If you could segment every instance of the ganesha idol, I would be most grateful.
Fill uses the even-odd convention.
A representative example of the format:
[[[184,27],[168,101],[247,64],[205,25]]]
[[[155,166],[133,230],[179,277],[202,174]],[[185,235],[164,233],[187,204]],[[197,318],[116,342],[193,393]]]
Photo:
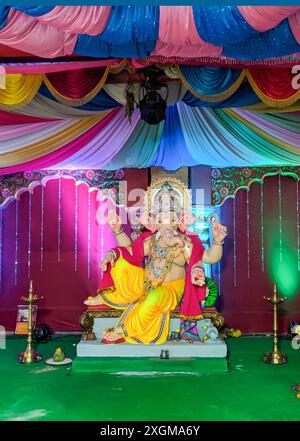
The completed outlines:
[[[118,246],[108,252],[101,266],[103,274],[97,296],[84,301],[86,305],[104,305],[124,311],[114,328],[106,329],[101,343],[116,344],[125,342],[136,344],[163,344],[168,339],[169,331],[170,314],[179,304],[183,339],[188,335],[197,340],[196,326],[193,332],[187,324],[193,323],[202,318],[202,305],[207,293],[203,263],[214,264],[222,258],[222,248],[227,228],[218,223],[213,224],[213,240],[210,249],[205,249],[198,236],[188,231],[188,227],[196,220],[191,213],[191,198],[190,191],[181,181],[169,177],[159,179],[149,186],[145,195],[144,208],[140,220],[144,230],[133,242],[123,230],[119,216],[113,211],[108,212],[108,223],[116,238]]]

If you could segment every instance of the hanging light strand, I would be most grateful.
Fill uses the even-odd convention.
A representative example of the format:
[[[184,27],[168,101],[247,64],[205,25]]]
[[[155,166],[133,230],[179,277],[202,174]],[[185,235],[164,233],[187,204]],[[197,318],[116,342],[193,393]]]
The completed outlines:
[[[263,181],[261,185],[260,200],[260,208],[261,228],[261,267],[263,273],[265,269],[265,261],[264,238],[264,196]]]
[[[41,220],[40,239],[40,269],[41,273],[43,271],[44,259],[44,187],[42,184],[41,199]]]
[[[60,262],[61,256],[61,176],[59,176],[58,195],[58,231],[57,254],[57,258],[58,262]]]
[[[280,258],[280,262],[282,262],[282,190],[281,175],[279,171],[278,188],[278,195],[279,213],[279,248]]]
[[[247,238],[247,276],[249,280],[250,278],[250,206],[249,195],[250,189],[247,190],[246,207],[246,218]]]
[[[29,192],[28,205],[28,249],[27,260],[28,274],[28,278],[30,278],[31,266],[31,229],[32,209],[32,194],[33,193]]]
[[[18,224],[19,212],[18,214],[19,208],[19,203],[18,199],[16,199],[16,203],[15,222],[16,225],[15,230],[15,246],[14,273],[14,280],[15,286],[17,285],[18,273],[18,234],[19,236],[18,228]]]
[[[218,272],[219,288],[219,295],[221,295],[221,261],[219,261],[218,264]],[[218,213],[219,221],[222,225],[221,216],[221,209],[219,206]]]
[[[87,263],[88,267],[88,279],[90,279],[90,272],[91,254],[91,213],[91,194],[89,190],[88,192],[88,245],[88,253],[87,257],[88,261]]]
[[[299,220],[299,183],[297,179],[296,181],[296,215],[297,233],[297,256],[298,272],[300,269],[300,239]]]
[[[236,197],[234,197],[233,202],[233,277],[234,287],[238,286],[237,285],[237,265],[236,246]]]
[[[74,271],[77,272],[78,266],[78,184],[77,186],[75,182],[75,209],[74,213],[75,217],[74,222],[75,220],[74,233]]]
[[[3,210],[1,206],[0,209],[0,293],[2,293],[2,246],[3,228]]]

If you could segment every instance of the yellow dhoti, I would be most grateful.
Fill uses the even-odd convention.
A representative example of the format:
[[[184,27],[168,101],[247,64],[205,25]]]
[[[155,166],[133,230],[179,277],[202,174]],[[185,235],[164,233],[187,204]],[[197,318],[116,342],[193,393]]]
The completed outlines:
[[[122,258],[118,258],[111,270],[111,275],[115,285],[115,289],[98,292],[106,305],[119,309],[125,309],[116,326],[121,328],[125,340],[130,343],[159,344],[163,343],[168,339],[170,312],[175,309],[182,297],[184,290],[185,278],[165,283],[161,286],[147,293],[144,288],[144,269],[132,265]]]

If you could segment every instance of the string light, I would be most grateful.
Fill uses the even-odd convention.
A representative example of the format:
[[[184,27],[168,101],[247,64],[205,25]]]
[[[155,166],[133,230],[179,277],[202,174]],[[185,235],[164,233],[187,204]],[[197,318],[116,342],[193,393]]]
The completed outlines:
[[[279,248],[280,258],[280,262],[282,262],[282,194],[281,175],[279,171],[278,188],[278,194],[279,212]]]
[[[300,269],[300,243],[299,218],[299,183],[297,179],[296,181],[296,213],[297,231],[297,254],[298,272]]]
[[[218,272],[219,288],[219,295],[221,295],[221,261],[219,261],[218,264]],[[222,225],[221,214],[221,210],[219,206],[218,213],[219,221]]]
[[[264,255],[265,254],[264,247],[264,200],[263,181],[261,185],[260,200],[260,208],[261,228],[261,267],[263,273],[265,268]]]
[[[75,182],[75,212],[74,210],[75,218],[74,237],[74,271],[77,272],[78,266],[78,184],[77,186]]]
[[[41,221],[40,240],[40,269],[41,273],[43,271],[44,257],[44,187],[42,184],[41,199]]]
[[[3,210],[1,206],[0,209],[0,293],[2,293],[2,245],[3,227]]]
[[[236,199],[234,196],[233,203],[233,268],[234,272],[233,273],[234,283],[234,287],[238,286],[237,285],[237,267],[236,248]]]
[[[18,269],[18,221],[19,213],[18,215],[19,207],[19,202],[17,198],[16,200],[16,204],[15,221],[16,225],[15,232],[15,250],[14,269],[14,278],[15,286],[17,285]]]
[[[103,222],[101,222],[101,226],[100,229],[101,227],[100,244],[100,262],[102,262],[104,258],[104,229]],[[102,269],[101,271],[101,276],[102,274]]]
[[[250,209],[249,196],[249,192],[250,190],[248,188],[247,193],[246,203],[247,217],[246,221],[247,223],[247,276],[249,280],[250,278]]]
[[[58,262],[60,262],[61,256],[61,176],[59,176],[58,196],[58,237],[57,252],[57,256]]]
[[[91,242],[90,244],[91,236],[91,194],[89,190],[88,191],[88,257],[87,255],[88,261],[88,279],[90,279],[90,270],[91,252]]]
[[[30,278],[31,264],[31,228],[32,210],[32,194],[33,193],[29,192],[28,207],[28,253],[27,257],[28,273],[28,278]]]

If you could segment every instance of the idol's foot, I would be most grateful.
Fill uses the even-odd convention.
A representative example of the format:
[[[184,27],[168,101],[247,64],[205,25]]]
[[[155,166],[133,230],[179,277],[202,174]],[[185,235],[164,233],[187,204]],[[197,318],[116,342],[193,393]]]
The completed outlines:
[[[103,334],[104,338],[102,341],[102,343],[121,343],[125,341],[125,340],[122,333],[121,328],[117,327],[119,328],[108,328],[103,331]]]
[[[95,297],[88,297],[88,299],[84,301],[84,304],[88,306],[92,306],[99,305],[103,304],[103,301],[101,295],[99,295]]]

